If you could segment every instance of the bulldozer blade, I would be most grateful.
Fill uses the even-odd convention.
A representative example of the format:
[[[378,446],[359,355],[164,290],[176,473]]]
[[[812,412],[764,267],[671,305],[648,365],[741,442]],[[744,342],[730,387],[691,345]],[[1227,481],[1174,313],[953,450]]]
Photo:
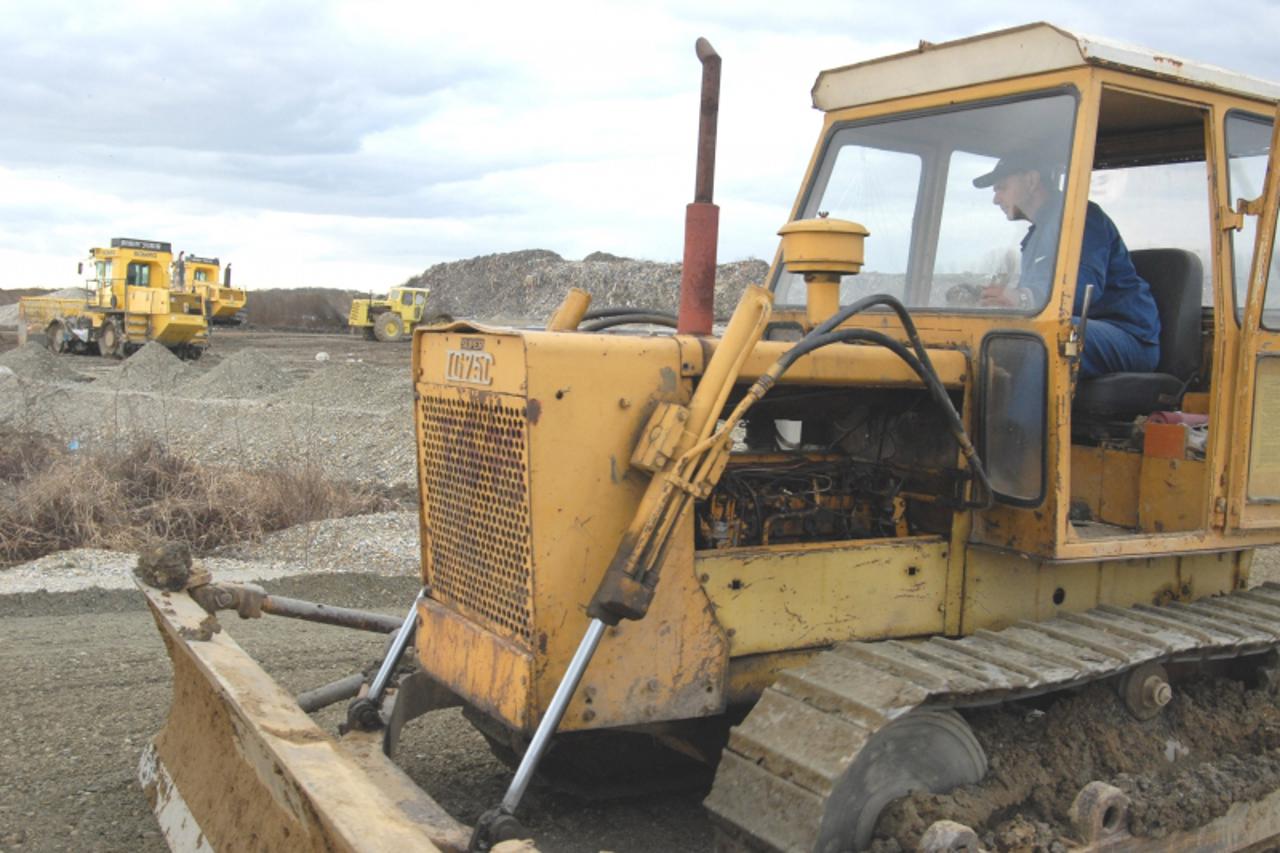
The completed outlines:
[[[304,851],[466,850],[472,829],[455,820],[382,753],[381,733],[352,732],[339,740],[328,736],[186,592],[166,592],[140,584],[173,664],[174,690],[169,719],[142,756],[138,775],[167,841],[174,850],[215,851],[253,849]]]

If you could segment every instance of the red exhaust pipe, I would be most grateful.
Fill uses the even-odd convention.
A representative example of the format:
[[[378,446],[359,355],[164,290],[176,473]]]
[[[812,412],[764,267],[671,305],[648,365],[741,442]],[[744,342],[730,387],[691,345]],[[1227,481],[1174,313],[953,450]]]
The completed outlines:
[[[712,202],[714,178],[716,131],[718,114],[721,58],[705,38],[698,38],[695,49],[703,68],[695,193],[694,203],[687,205],[680,302],[677,331],[683,334],[710,335],[714,316],[714,291],[718,234],[718,206]]]

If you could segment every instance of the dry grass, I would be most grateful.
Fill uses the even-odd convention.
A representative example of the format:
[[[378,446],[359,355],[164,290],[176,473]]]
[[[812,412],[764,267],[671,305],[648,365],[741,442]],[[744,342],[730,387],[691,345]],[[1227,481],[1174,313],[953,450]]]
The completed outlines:
[[[185,542],[196,555],[308,521],[395,509],[396,502],[363,488],[328,480],[316,466],[254,471],[199,465],[155,442],[141,442],[122,454],[74,452],[44,436],[0,431],[0,565],[13,564],[68,548],[95,547],[134,551],[163,542]]]

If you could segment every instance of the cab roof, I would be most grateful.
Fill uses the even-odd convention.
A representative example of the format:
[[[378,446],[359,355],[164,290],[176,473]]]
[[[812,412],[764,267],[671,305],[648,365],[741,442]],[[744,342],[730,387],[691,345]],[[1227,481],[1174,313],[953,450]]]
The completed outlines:
[[[1051,24],[1040,22],[939,44],[921,42],[918,49],[820,72],[812,91],[814,107],[825,112],[890,99],[1074,67],[1101,66],[1149,77],[1161,78],[1275,103],[1280,101],[1280,84],[1101,38],[1072,33]]]

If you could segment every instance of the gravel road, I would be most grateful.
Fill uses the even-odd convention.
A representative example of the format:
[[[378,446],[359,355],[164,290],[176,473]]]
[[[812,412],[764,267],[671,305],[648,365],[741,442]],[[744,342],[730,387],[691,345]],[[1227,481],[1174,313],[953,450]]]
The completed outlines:
[[[12,687],[0,701],[0,851],[166,851],[163,840],[134,776],[139,754],[148,739],[162,727],[170,697],[171,671],[160,639],[137,591],[88,589],[76,592],[0,594],[0,678]],[[640,853],[709,849],[710,829],[697,791],[601,804],[534,786],[526,800],[529,826],[544,851],[636,851]],[[459,818],[469,822],[501,798],[511,772],[491,755],[483,738],[453,709],[418,719],[406,729],[399,762],[422,787]],[[280,619],[245,621],[228,614],[221,619],[229,632],[287,689],[299,692],[364,668],[381,653],[382,641],[374,635]],[[416,591],[414,577],[330,573],[278,578],[263,582],[270,593],[368,608],[399,616]],[[317,715],[322,726],[332,732],[340,716],[336,707]]]

